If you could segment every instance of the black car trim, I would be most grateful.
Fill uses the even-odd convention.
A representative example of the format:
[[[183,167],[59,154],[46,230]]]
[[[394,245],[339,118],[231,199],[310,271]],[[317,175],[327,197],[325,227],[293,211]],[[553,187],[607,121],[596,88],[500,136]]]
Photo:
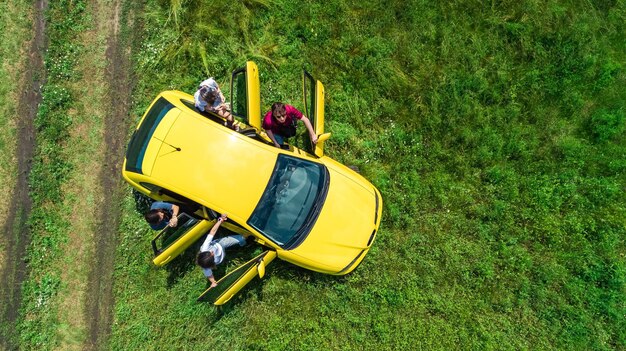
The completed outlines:
[[[378,195],[376,191],[376,189],[374,189],[375,199],[375,212],[374,225],[375,223],[375,226],[378,221],[378,215],[379,203],[379,199]]]
[[[376,229],[374,229],[368,241],[367,246],[367,247],[371,247],[370,246],[372,243],[375,237],[376,233]]]
[[[342,274],[351,268],[354,264],[366,251],[367,250],[362,250],[349,264],[340,271],[339,270],[338,274]]]

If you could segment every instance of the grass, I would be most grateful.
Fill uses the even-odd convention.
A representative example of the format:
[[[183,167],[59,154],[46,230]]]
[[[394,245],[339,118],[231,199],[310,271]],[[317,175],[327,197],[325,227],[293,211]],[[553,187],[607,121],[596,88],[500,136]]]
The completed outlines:
[[[143,11],[141,40],[132,52],[136,80],[130,118],[137,122],[151,100],[162,90],[177,89],[192,93],[200,80],[213,75],[227,93],[230,72],[250,58],[260,66],[263,108],[280,99],[302,108],[300,76],[303,67],[326,84],[326,130],[333,133],[325,152],[345,164],[354,165],[381,190],[385,201],[382,225],[376,242],[361,266],[347,277],[335,277],[310,272],[277,260],[269,267],[266,278],[253,284],[221,309],[194,301],[207,284],[192,259],[195,248],[163,270],[151,266],[150,231],[137,210],[130,188],[126,188],[116,261],[114,318],[109,343],[99,347],[117,350],[136,349],[318,350],[409,349],[626,349],[625,295],[626,177],[625,112],[626,90],[626,4],[620,1],[595,4],[581,1],[513,2],[508,3],[400,1],[369,3],[334,0],[301,4],[283,1],[147,1],[144,7],[127,1],[122,8]],[[89,28],[91,10],[84,1],[56,1],[47,13],[49,48],[45,61],[48,79],[38,117],[37,155],[31,176],[33,242],[28,259],[31,275],[24,286],[20,342],[22,349],[79,348],[85,339],[80,323],[62,308],[80,298],[81,282],[68,277],[70,271],[80,275],[87,269],[76,253],[65,253],[68,247],[89,250],[88,243],[74,242],[72,231],[91,227],[91,222],[67,223],[88,213],[77,208],[97,202],[98,193],[80,197],[70,189],[85,189],[90,184],[79,175],[92,163],[81,149],[99,143],[98,118],[89,125],[84,94],[99,94],[99,90],[80,89],[92,55],[74,35]],[[1,38],[3,61],[14,57],[27,29],[24,15],[12,4],[3,5],[2,27],[19,33]],[[1,149],[12,151],[11,97],[18,79],[5,63],[0,71],[3,83],[0,93],[0,122],[11,127],[0,131]],[[226,272],[255,253],[249,250],[229,256]],[[12,180],[10,158],[1,156],[0,170]]]
[[[626,8],[622,2],[594,6],[587,2],[508,3],[454,2],[384,2],[366,4],[338,1],[302,3],[275,2],[217,3],[149,3],[145,22],[146,38],[137,60],[138,81],[134,116],[136,120],[158,91],[173,88],[191,92],[205,76],[214,76],[225,87],[231,70],[252,58],[260,67],[264,109],[277,99],[300,105],[299,77],[303,66],[326,84],[327,130],[334,133],[326,152],[343,163],[354,164],[381,189],[385,202],[381,232],[369,256],[353,274],[342,278],[318,275],[281,263],[272,266],[268,277],[221,310],[192,302],[205,285],[199,272],[187,264],[175,273],[149,267],[149,235],[129,199],[125,222],[116,277],[118,303],[112,348],[129,346],[158,349],[215,347],[230,349],[453,349],[590,349],[618,349],[626,347],[624,314],[624,236],[626,229],[624,117]]]
[[[3,15],[0,19],[0,28],[8,34],[0,38],[0,51],[2,59],[2,66],[0,66],[0,79],[4,82],[0,87],[0,123],[4,126],[0,132],[0,149],[4,151],[0,155],[0,178],[4,180],[0,186],[0,191],[5,194],[10,194],[16,181],[17,168],[14,163],[15,145],[11,142],[16,139],[17,122],[14,117],[16,113],[16,107],[11,102],[16,100],[21,86],[20,74],[24,64],[19,55],[27,49],[26,45],[30,34],[29,22],[27,17],[28,13],[17,9],[25,4],[6,3],[0,5]],[[2,203],[3,219],[0,225],[4,224],[10,201],[7,196]],[[4,262],[4,256],[0,256],[0,262]]]
[[[6,179],[8,184],[3,184],[5,194],[14,182],[9,179],[15,179],[15,169],[11,157],[14,153],[15,146],[10,142],[16,139],[16,122],[13,117],[16,113],[16,109],[14,105],[9,103],[17,98],[19,88],[21,83],[19,75],[24,63],[20,59],[20,53],[27,50],[26,44],[30,34],[28,24],[27,12],[25,12],[17,9],[25,4],[10,4],[6,3],[2,5],[2,11],[3,15],[0,22],[0,29],[8,33],[0,40],[0,48],[3,59],[3,64],[0,71],[1,77],[5,83],[0,86],[0,104],[2,107],[0,115],[2,125],[5,126],[2,130],[0,141],[0,148],[5,151],[0,160],[0,164],[2,171],[2,179]]]
[[[66,197],[67,182],[74,168],[73,159],[65,150],[73,144],[71,130],[76,116],[75,105],[77,101],[73,84],[83,78],[75,68],[82,49],[80,42],[75,41],[75,33],[85,30],[84,3],[79,1],[62,1],[49,4],[46,14],[48,48],[44,58],[46,73],[46,84],[42,90],[42,100],[34,123],[37,130],[37,145],[29,182],[33,207],[28,224],[33,235],[28,254],[29,275],[23,289],[22,319],[17,327],[20,333],[20,347],[31,349],[49,349],[69,346],[61,335],[67,334],[67,319],[61,316],[69,311],[60,309],[66,307],[63,301],[72,289],[78,289],[64,272],[75,272],[76,262],[66,249],[72,228],[68,214],[73,210]],[[75,301],[72,305],[75,310],[80,311],[81,301]]]
[[[0,95],[0,148],[0,184],[0,193],[4,194],[0,203],[0,227],[7,230],[0,240],[0,269],[7,285],[14,280],[17,274],[12,263],[16,250],[15,245],[10,245],[10,239],[17,243],[21,238],[11,237],[13,228],[7,228],[9,222],[19,226],[19,221],[11,222],[9,215],[18,176],[18,168],[16,162],[16,151],[17,147],[14,142],[18,138],[19,124],[16,115],[18,110],[14,102],[19,100],[20,94],[26,83],[21,75],[25,66],[25,53],[28,49],[29,39],[32,34],[29,13],[29,4],[24,1],[9,2],[0,4],[0,30],[5,34],[0,37]],[[9,307],[17,298],[11,286],[2,286],[0,290],[2,305],[0,309],[0,348],[16,345],[17,337],[13,331],[15,327],[15,321],[5,319],[9,314]],[[20,216],[23,210],[18,208],[14,216]]]
[[[105,194],[97,176],[106,165],[104,143],[106,107],[107,87],[105,80],[107,35],[112,32],[112,4],[102,4],[88,3],[83,12],[78,12],[86,19],[76,24],[85,28],[75,42],[80,48],[72,69],[80,79],[69,79],[68,88],[73,92],[74,102],[68,114],[72,116],[72,123],[68,130],[70,143],[64,147],[63,157],[71,166],[72,170],[61,189],[63,196],[62,206],[66,209],[62,217],[67,221],[67,239],[60,247],[64,257],[56,263],[60,270],[61,285],[54,303],[60,307],[57,316],[58,329],[54,340],[59,344],[56,348],[64,350],[80,350],[90,343],[91,330],[89,329],[94,318],[90,313],[90,301],[94,299],[91,288],[94,264],[96,253],[104,248],[98,245],[100,236],[109,235],[106,229],[99,227],[105,222],[100,215]],[[83,77],[88,77],[90,84],[85,84]],[[96,279],[106,280],[105,276]]]

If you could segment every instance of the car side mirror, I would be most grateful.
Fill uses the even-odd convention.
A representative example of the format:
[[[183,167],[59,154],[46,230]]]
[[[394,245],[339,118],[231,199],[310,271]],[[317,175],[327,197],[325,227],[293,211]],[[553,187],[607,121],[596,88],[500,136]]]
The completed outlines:
[[[331,135],[331,133],[325,133],[318,136],[318,143],[321,142],[323,142],[329,139]]]
[[[263,260],[261,259],[258,263],[257,269],[259,278],[263,278],[265,274],[265,264]]]
[[[318,157],[322,157],[323,155],[323,146],[324,142],[330,138],[331,134],[332,133],[324,133],[318,136],[318,140],[316,145],[314,145],[314,154]]]

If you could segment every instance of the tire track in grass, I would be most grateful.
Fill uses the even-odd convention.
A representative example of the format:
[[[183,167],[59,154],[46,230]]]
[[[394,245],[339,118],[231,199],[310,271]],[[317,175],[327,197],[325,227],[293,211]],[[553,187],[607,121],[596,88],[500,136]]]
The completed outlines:
[[[85,312],[89,321],[88,330],[88,338],[85,349],[89,350],[106,349],[112,325],[114,301],[113,296],[113,277],[116,249],[119,241],[118,232],[121,215],[120,205],[122,198],[121,166],[128,121],[128,115],[132,86],[130,74],[130,54],[120,34],[121,0],[116,0],[112,5],[111,31],[107,38],[105,55],[107,60],[105,79],[108,83],[108,93],[104,100],[105,109],[103,142],[104,152],[104,161],[97,180],[103,192],[103,199],[96,214],[99,218],[95,238],[95,254],[88,280],[86,308]]]
[[[42,98],[41,89],[45,82],[43,55],[46,49],[45,24],[44,12],[48,5],[47,0],[39,0],[35,2],[33,17],[33,37],[28,52],[28,57],[24,74],[25,85],[19,94],[17,122],[17,145],[16,149],[17,177],[9,210],[5,225],[2,229],[3,241],[7,243],[6,252],[7,261],[0,275],[0,303],[2,315],[2,323],[8,327],[4,329],[9,333],[15,333],[15,326],[21,303],[21,295],[22,283],[27,273],[27,266],[24,260],[27,248],[31,239],[31,234],[27,223],[32,207],[32,201],[29,194],[28,181],[31,170],[33,157],[36,144],[34,122]],[[18,349],[16,334],[0,335],[0,344],[6,349]]]

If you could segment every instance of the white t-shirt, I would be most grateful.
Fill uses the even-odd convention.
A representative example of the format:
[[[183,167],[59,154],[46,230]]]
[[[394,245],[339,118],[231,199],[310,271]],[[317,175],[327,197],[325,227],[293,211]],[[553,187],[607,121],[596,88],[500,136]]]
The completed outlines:
[[[213,252],[215,265],[219,264],[223,261],[224,257],[224,251],[221,245],[215,241],[212,240],[214,236],[209,234],[206,238],[200,249],[200,252]],[[203,272],[206,277],[213,276],[212,269],[208,268],[203,268]]]
[[[201,111],[215,110],[224,102],[221,97],[221,94],[218,95],[212,106],[207,106],[209,104],[200,97],[200,87],[205,86],[212,90],[219,90],[218,85],[212,76],[202,82],[201,83],[197,91],[195,92],[194,97],[195,106]]]

